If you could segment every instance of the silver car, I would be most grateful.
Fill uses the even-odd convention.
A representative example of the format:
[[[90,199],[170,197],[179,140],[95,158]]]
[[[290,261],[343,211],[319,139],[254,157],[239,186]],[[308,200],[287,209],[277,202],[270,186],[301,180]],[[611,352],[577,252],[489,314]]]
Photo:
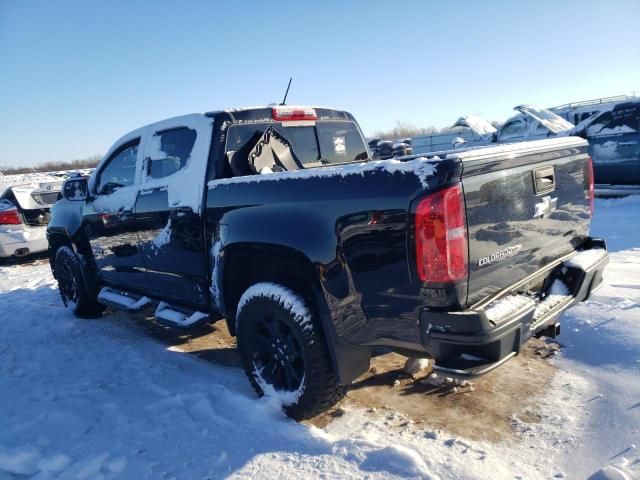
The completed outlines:
[[[55,177],[36,175],[22,175],[18,176],[0,176],[0,258],[21,257],[30,254],[47,250],[46,227],[49,220],[50,208],[57,200],[62,184],[62,180]]]

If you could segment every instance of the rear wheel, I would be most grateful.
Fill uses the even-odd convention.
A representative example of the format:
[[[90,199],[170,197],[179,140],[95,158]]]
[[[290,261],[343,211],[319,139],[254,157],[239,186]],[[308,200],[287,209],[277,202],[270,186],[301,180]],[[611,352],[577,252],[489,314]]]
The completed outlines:
[[[57,250],[55,260],[55,276],[58,282],[59,290],[64,306],[71,309],[76,316],[87,318],[99,317],[105,308],[98,303],[96,298],[91,296],[87,290],[84,280],[82,268],[84,268],[80,259],[69,247],[63,246]]]
[[[284,410],[292,419],[301,420],[318,415],[342,399],[346,393],[347,386],[339,384],[325,343],[304,300],[286,287],[270,283],[259,283],[248,289],[243,295],[239,303],[237,318],[238,346],[241,354],[245,371],[252,385],[259,395],[278,395],[282,400]]]

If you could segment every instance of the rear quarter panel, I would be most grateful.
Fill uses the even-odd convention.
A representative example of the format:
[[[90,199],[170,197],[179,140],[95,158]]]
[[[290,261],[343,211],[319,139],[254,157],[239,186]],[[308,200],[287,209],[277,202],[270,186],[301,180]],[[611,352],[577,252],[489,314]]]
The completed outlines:
[[[332,315],[333,327],[338,337],[353,344],[366,344],[380,338],[390,338],[406,342],[417,339],[417,311],[422,304],[418,285],[412,281],[408,260],[410,247],[407,243],[411,201],[428,190],[436,188],[452,177],[451,162],[441,162],[425,188],[417,176],[412,173],[373,171],[343,176],[337,175],[318,178],[291,178],[279,180],[277,174],[210,181],[207,202],[208,224],[221,224],[224,237],[220,251],[242,244],[259,244],[284,246],[301,253],[310,261]]]

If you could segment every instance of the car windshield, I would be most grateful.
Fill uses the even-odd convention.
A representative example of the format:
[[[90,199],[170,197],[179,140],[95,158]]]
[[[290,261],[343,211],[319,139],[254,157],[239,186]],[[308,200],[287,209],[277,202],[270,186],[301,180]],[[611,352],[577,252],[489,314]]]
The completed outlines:
[[[293,152],[304,168],[308,168],[328,164],[346,163],[365,160],[368,156],[366,146],[358,128],[354,122],[348,121],[321,121],[311,125],[287,125],[287,123],[261,123],[232,125],[228,131],[226,146],[226,152],[234,152],[234,163],[246,161],[251,150],[256,144],[270,125],[289,143]]]

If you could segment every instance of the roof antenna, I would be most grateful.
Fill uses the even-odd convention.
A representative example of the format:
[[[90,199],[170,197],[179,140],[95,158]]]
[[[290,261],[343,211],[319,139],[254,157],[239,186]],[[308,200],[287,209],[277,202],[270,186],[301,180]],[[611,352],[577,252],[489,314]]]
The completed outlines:
[[[279,105],[286,105],[286,100],[288,95],[289,89],[291,85],[292,79],[292,77],[291,76],[286,90],[282,103]]]

